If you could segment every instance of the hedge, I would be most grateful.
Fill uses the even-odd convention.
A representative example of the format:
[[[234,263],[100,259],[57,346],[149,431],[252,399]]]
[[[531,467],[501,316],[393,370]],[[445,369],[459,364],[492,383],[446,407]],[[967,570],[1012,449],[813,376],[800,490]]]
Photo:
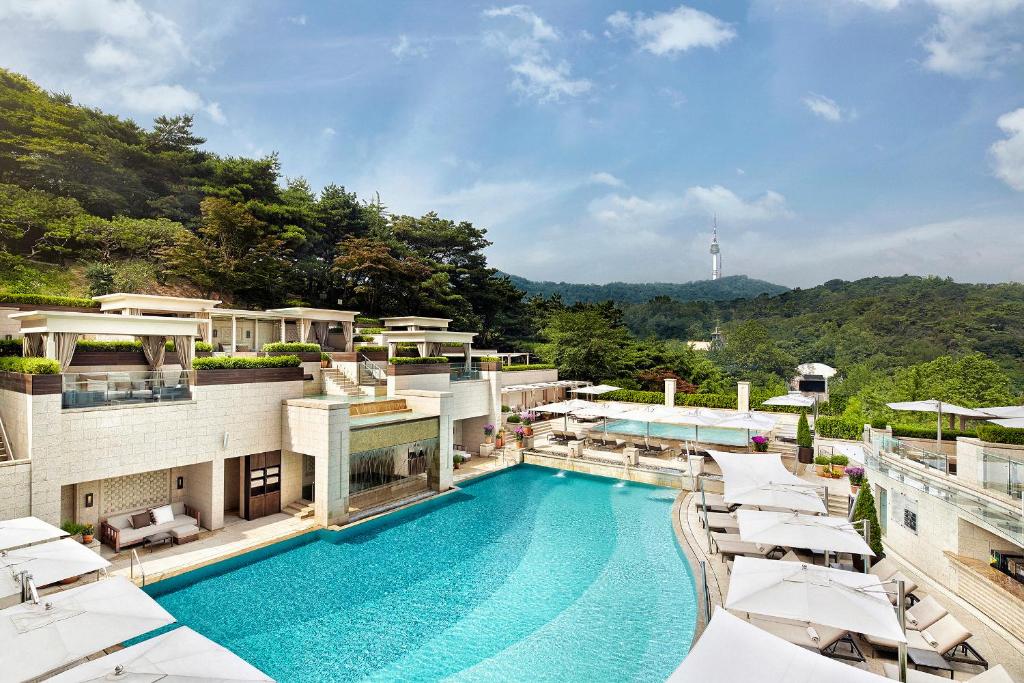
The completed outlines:
[[[862,438],[863,426],[857,422],[848,421],[836,416],[819,416],[815,424],[815,434],[820,437],[850,440],[859,440]]]
[[[375,340],[374,336],[369,334],[359,334],[353,336],[353,342],[374,342]]]
[[[0,356],[22,356],[22,341],[19,337],[18,339],[0,339]]]
[[[385,328],[381,327],[362,327],[358,330],[360,334],[372,335],[375,334],[380,334],[385,332]]]
[[[651,404],[660,404],[664,402],[664,394],[661,392],[620,389],[602,394],[597,398],[604,400]]]
[[[200,352],[213,352],[213,347],[211,343],[203,341],[196,341],[194,347],[195,351]]]
[[[99,302],[86,298],[81,298],[33,294],[10,293],[0,293],[0,303],[17,303],[62,306],[77,307],[100,308]]]
[[[316,353],[322,352],[319,344],[315,343],[289,342],[274,342],[264,344],[262,348],[263,352],[293,352]]]
[[[126,341],[128,340],[114,341],[79,340],[76,345],[76,349],[94,352],[133,352],[142,350],[142,345],[141,341]]]
[[[936,440],[936,429],[932,427],[923,427],[908,425],[893,425],[893,437],[918,438]],[[974,437],[977,433],[973,430],[944,429],[942,431],[942,440],[955,441],[957,437],[964,436]]]
[[[287,355],[289,356],[241,357],[210,357],[198,358],[193,361],[193,369],[200,370],[245,369],[296,367],[302,363],[297,356]]]
[[[56,361],[44,358],[32,357],[9,356],[7,357],[0,357],[0,371],[37,375],[53,375],[60,374],[60,366]]]
[[[726,409],[736,409],[737,405],[737,399],[736,395],[730,394],[697,394],[677,393],[674,398],[675,405],[693,407],[702,407]]]
[[[390,363],[394,365],[444,364],[447,364],[451,361],[446,357],[404,357],[400,358],[391,358]]]
[[[1008,428],[992,424],[994,425],[979,425],[977,428],[977,437],[981,440],[987,442],[1016,445],[1024,445],[1024,429]]]
[[[501,358],[497,356],[483,356],[478,359],[479,362],[485,362],[494,363],[501,362]]]
[[[415,342],[396,342],[396,348],[401,349],[418,349],[418,344]]]
[[[381,345],[365,344],[361,345],[356,344],[355,349],[356,352],[386,352],[388,347]]]
[[[509,372],[513,372],[533,370],[545,370],[556,369],[555,364],[521,364],[507,365],[503,367],[503,371]]]
[[[355,323],[362,325],[369,325],[378,326],[382,325],[382,321],[378,318],[367,316],[355,316]]]

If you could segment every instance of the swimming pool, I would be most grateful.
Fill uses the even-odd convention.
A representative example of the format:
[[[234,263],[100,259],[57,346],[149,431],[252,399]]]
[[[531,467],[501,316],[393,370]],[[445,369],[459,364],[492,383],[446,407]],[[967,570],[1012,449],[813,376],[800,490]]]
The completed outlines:
[[[739,429],[712,427],[699,427],[699,434],[694,426],[651,423],[649,433],[651,437],[679,440],[698,440],[703,443],[737,446],[744,446],[748,444],[747,431]],[[607,432],[640,436],[647,434],[647,423],[641,421],[625,420],[610,420],[607,426]],[[605,428],[601,425],[595,425],[591,431],[595,433],[601,433]],[[751,431],[751,437],[757,432]]]
[[[676,491],[525,465],[468,483],[462,490],[341,532],[319,531],[151,585],[145,589],[182,623],[217,641],[280,681],[422,681],[443,679],[465,681],[664,680],[687,653],[695,627],[697,600],[692,577],[676,543],[669,515]]]

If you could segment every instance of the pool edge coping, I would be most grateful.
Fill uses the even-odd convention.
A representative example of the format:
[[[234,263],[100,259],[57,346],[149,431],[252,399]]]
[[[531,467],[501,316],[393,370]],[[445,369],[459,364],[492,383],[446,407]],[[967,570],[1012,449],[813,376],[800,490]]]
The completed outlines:
[[[704,592],[698,582],[700,574],[700,562],[693,550],[683,530],[680,513],[684,508],[688,498],[693,492],[684,489],[680,491],[673,503],[671,511],[672,525],[676,537],[677,545],[690,568],[690,573],[693,578],[698,610],[696,616],[694,632],[688,650],[688,654],[699,639],[707,625],[703,616],[708,612]]]

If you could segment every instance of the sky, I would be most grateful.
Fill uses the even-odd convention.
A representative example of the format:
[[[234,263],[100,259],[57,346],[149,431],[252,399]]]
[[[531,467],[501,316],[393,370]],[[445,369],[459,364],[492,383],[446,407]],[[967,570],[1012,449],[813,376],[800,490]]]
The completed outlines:
[[[565,0],[512,4],[480,2],[144,2],[137,0],[0,0],[0,64],[79,101],[147,124],[158,114],[192,113],[209,149],[223,155],[279,154],[286,177],[305,177],[316,189],[334,181],[370,200],[377,192],[390,211],[418,215],[431,211],[488,229],[491,265],[528,278],[580,282],[682,282],[709,278],[711,222],[717,217],[724,271],[806,288],[830,279],[910,273],[977,282],[1024,281],[1024,0],[699,0],[629,3],[618,0]]]

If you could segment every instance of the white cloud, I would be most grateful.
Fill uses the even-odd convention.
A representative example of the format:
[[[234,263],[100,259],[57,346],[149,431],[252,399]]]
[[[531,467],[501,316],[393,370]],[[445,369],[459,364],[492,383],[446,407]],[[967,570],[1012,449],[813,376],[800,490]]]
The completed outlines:
[[[680,91],[672,87],[664,86],[659,89],[658,93],[669,102],[670,106],[677,109],[686,104],[687,100],[686,96]]]
[[[485,36],[485,43],[505,53],[511,59],[510,70],[516,75],[511,86],[525,96],[540,102],[554,102],[579,96],[591,90],[593,84],[587,79],[573,77],[571,66],[566,60],[553,58],[548,48],[561,40],[558,32],[542,18],[524,4],[484,10],[483,17],[494,20],[507,19],[517,20],[509,25],[509,31],[490,31]]]
[[[397,41],[391,48],[392,54],[400,60],[409,57],[425,57],[430,52],[427,44],[421,41],[415,41],[405,34],[400,34]]]
[[[336,130],[332,127],[329,126],[324,128],[321,132],[322,135],[327,138],[333,138],[336,134]]]
[[[829,122],[838,122],[851,117],[851,113],[845,111],[832,99],[826,96],[814,93],[810,93],[802,100],[807,109],[817,116]]]
[[[1013,189],[1024,192],[1024,108],[1021,108],[1003,115],[997,120],[998,127],[1006,134],[1007,138],[996,142],[990,147],[990,151],[996,176],[1002,180]]]
[[[669,55],[701,47],[717,48],[735,38],[736,32],[730,24],[702,11],[683,5],[673,10],[648,16],[638,12],[632,16],[623,11],[618,11],[607,17],[606,21],[612,31],[631,34],[641,48],[655,55]]]
[[[710,187],[696,186],[689,188],[684,194],[682,203],[684,210],[709,216],[716,215],[721,219],[735,223],[749,223],[791,218],[793,214],[787,207],[785,197],[777,192],[769,190],[756,198],[745,200],[727,188],[720,185],[715,185]]]
[[[308,17],[303,14],[299,15],[286,17],[289,22],[299,26],[305,26],[308,21]]]
[[[210,102],[203,108],[214,122],[223,125],[227,123],[227,120],[218,102]]]
[[[590,182],[595,184],[604,185],[611,187],[623,187],[625,184],[622,180],[610,173],[601,171],[591,174],[590,178]]]

